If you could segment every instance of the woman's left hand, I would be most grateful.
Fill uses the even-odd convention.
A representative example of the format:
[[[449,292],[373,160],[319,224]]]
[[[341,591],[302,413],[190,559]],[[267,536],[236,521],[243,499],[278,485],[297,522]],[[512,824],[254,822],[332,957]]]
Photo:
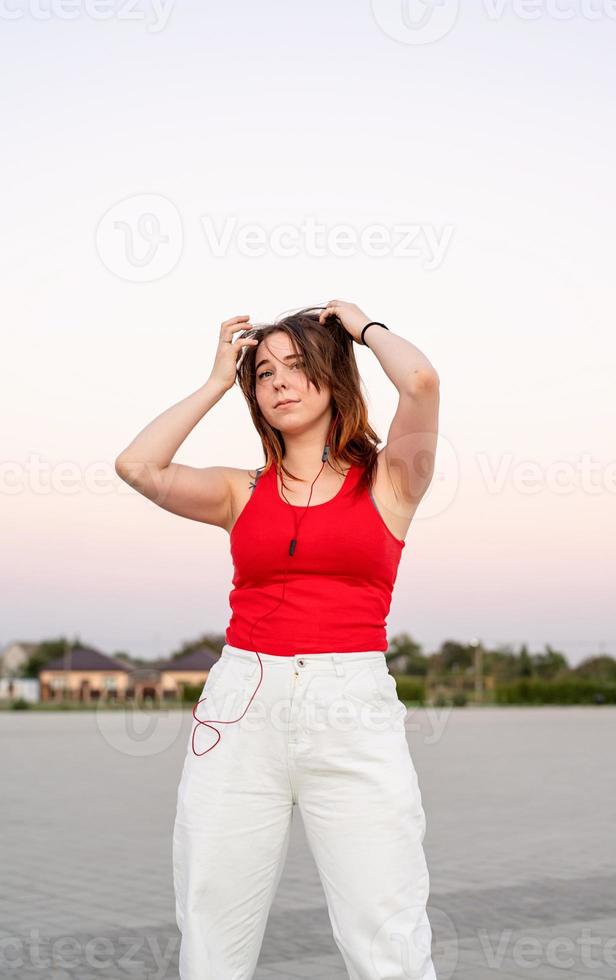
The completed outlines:
[[[336,299],[330,301],[325,308],[320,312],[319,319],[320,323],[324,324],[326,320],[330,315],[335,314],[339,319],[345,329],[357,343],[361,343],[361,332],[363,328],[367,323],[371,322],[369,317],[355,304]]]

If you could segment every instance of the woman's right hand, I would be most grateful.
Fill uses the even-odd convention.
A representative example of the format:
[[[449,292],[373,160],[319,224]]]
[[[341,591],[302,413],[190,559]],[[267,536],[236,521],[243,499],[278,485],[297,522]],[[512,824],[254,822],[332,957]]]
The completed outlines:
[[[242,349],[248,346],[256,346],[259,342],[258,338],[239,338],[233,342],[233,333],[251,328],[246,322],[250,319],[248,314],[230,318],[221,324],[220,336],[214,364],[211,372],[210,379],[215,381],[225,389],[230,389],[235,383],[237,362]]]

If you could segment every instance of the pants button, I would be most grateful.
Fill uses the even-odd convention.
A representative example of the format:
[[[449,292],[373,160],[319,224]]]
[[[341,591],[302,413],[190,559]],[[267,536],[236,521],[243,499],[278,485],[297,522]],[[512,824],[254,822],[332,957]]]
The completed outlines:
[[[304,666],[304,660],[300,659],[299,661],[298,659],[298,665],[302,667]]]

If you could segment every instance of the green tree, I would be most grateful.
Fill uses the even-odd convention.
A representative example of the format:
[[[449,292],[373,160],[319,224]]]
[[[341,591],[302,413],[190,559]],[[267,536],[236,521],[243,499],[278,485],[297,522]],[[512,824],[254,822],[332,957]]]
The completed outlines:
[[[407,632],[396,635],[390,642],[386,660],[388,661],[402,657],[404,658],[404,665],[403,674],[413,676],[425,676],[428,669],[428,663],[427,659],[423,653],[421,645],[414,640]]]
[[[545,653],[532,655],[532,662],[535,675],[542,679],[552,679],[561,673],[565,673],[569,667],[567,660],[563,654],[553,649],[549,644],[545,644]]]
[[[452,640],[447,640],[442,643],[438,653],[442,670],[447,673],[453,672],[457,673],[469,669],[474,663],[474,648],[467,644],[461,644]]]
[[[64,655],[67,644],[73,647],[81,645],[82,641],[77,635],[73,640],[69,640],[68,637],[61,637],[56,639],[44,640],[39,643],[22,668],[22,676],[29,678],[37,678],[41,669],[50,661]]]
[[[205,646],[211,649],[216,653],[220,653],[226,641],[225,634],[213,633],[205,633],[193,640],[183,642],[180,648],[171,654],[170,660],[178,659],[188,653]]]
[[[608,655],[595,655],[587,658],[575,667],[573,672],[581,677],[599,681],[609,682],[616,681],[616,660],[612,657]]]
[[[511,644],[502,644],[494,649],[488,650],[484,653],[483,664],[483,670],[484,676],[491,676],[495,678],[497,682],[500,682],[517,677],[518,671],[518,659]]]
[[[518,661],[518,676],[523,677],[530,677],[533,673],[533,663],[526,644],[523,644],[520,651]]]

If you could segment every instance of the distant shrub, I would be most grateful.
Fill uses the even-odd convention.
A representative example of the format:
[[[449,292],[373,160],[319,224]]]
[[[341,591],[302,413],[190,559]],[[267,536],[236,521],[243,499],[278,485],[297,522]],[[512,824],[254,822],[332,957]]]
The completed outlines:
[[[525,678],[506,684],[497,685],[494,694],[494,701],[501,704],[616,704],[616,683],[600,682],[578,677],[568,677],[555,681],[550,681],[533,678]]]
[[[434,697],[433,702],[433,706],[438,707],[444,707],[448,705],[449,701],[447,697],[444,694],[440,693]]]
[[[194,705],[200,699],[203,689],[203,684],[198,685],[184,685],[181,698],[182,703],[188,703]]]
[[[20,697],[11,702],[11,709],[16,710],[25,710],[30,708],[30,703],[23,698],[24,697]]]
[[[423,705],[425,698],[425,685],[421,678],[407,675],[391,675],[395,676],[398,698],[402,701],[406,701],[417,702]]]
[[[467,695],[463,692],[455,692],[452,698],[452,704],[455,706],[465,706],[467,703]]]

